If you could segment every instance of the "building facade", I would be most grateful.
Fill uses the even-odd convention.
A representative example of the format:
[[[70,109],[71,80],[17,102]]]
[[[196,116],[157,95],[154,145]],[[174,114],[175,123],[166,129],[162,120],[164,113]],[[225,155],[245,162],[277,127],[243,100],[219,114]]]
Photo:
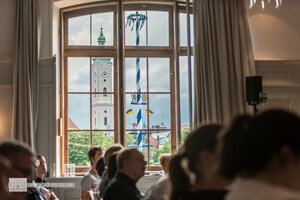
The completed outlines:
[[[104,94],[93,94],[92,101],[92,125],[93,129],[113,129],[114,127],[113,120],[114,116],[113,99],[113,94],[105,94],[107,92],[113,92],[113,63],[112,58],[96,58],[96,57],[92,59],[92,84],[93,92],[103,92]],[[100,34],[98,38],[98,46],[104,46],[106,40],[103,34],[103,30],[101,26]]]

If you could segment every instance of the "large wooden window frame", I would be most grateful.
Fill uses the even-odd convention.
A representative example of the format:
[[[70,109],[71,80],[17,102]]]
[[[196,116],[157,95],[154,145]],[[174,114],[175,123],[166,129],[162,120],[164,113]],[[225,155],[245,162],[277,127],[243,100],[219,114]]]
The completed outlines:
[[[92,95],[111,94],[114,98],[114,129],[104,130],[106,129],[96,131],[114,131],[114,143],[119,143],[119,138],[117,134],[119,131],[118,112],[118,95],[119,87],[118,77],[116,72],[118,71],[117,66],[117,4],[111,3],[112,4],[102,3],[98,3],[96,7],[91,4],[90,6],[83,8],[78,7],[74,11],[74,8],[64,10],[63,25],[63,42],[64,52],[63,56],[64,60],[64,114],[64,148],[63,163],[68,163],[68,132],[90,132],[90,146],[92,146],[93,140],[93,134],[91,134],[97,130],[93,130],[92,121]],[[102,13],[104,12],[113,12],[114,17],[113,22],[114,38],[112,46],[95,46],[73,45],[68,45],[68,19],[74,17],[90,14],[98,13]],[[90,129],[86,130],[68,130],[68,94],[90,94]],[[68,57],[85,57],[90,59],[90,92],[68,92]],[[113,69],[114,73],[113,76],[114,84],[113,82],[114,87],[112,92],[107,92],[105,93],[102,91],[95,92],[91,90],[92,86],[92,57],[110,57],[114,60]],[[85,172],[90,167],[76,167],[76,173]]]
[[[61,10],[62,28],[62,42],[63,74],[62,78],[63,88],[61,96],[61,100],[64,106],[64,137],[62,163],[68,163],[68,94],[83,94],[79,92],[68,92],[68,57],[96,57],[110,57],[114,59],[114,87],[113,92],[104,93],[114,95],[114,143],[122,143],[125,145],[126,135],[119,132],[131,130],[124,127],[125,125],[125,102],[120,102],[121,99],[125,99],[124,96],[131,93],[124,90],[124,81],[125,77],[124,68],[124,64],[120,65],[127,57],[154,58],[169,58],[170,62],[170,92],[149,92],[146,94],[161,94],[163,93],[170,94],[170,103],[171,129],[152,129],[148,126],[147,131],[163,131],[171,131],[171,152],[175,153],[180,143],[180,119],[179,98],[178,64],[179,56],[183,56],[187,55],[186,47],[179,47],[179,32],[178,24],[179,12],[184,12],[184,7],[178,6],[175,1],[146,1],[143,3],[125,0],[123,1],[109,1],[101,3],[96,3],[68,8]],[[169,46],[125,46],[124,16],[125,11],[136,10],[169,11]],[[90,46],[68,45],[68,18],[89,14],[98,13],[101,12],[114,12],[114,41],[113,46]],[[76,167],[76,173],[84,172],[90,167]],[[160,167],[154,166],[147,166],[147,170],[160,170]],[[89,130],[90,134],[90,145],[92,145],[92,134],[93,130],[91,125]],[[102,91],[96,92],[91,91],[84,94],[104,94]],[[90,96],[90,112],[92,111],[92,99]],[[92,70],[90,70],[90,84],[92,80]],[[120,42],[120,33],[124,40]],[[148,156],[149,154],[149,142],[148,144]],[[123,19],[121,23],[118,19]],[[90,69],[92,64],[90,59]],[[89,118],[92,118],[92,113]]]

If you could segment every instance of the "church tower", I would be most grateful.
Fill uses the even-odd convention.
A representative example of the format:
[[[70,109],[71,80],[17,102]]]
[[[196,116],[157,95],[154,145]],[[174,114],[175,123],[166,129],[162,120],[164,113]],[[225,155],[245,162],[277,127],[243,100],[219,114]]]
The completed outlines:
[[[113,99],[113,94],[92,94],[92,125],[93,129],[114,129],[114,123],[113,125],[114,120]],[[113,67],[112,58],[102,58],[104,57],[98,58],[96,57],[92,59],[92,92],[113,92]],[[103,33],[103,29],[101,26],[100,33],[98,40],[98,46],[105,46],[106,39]]]

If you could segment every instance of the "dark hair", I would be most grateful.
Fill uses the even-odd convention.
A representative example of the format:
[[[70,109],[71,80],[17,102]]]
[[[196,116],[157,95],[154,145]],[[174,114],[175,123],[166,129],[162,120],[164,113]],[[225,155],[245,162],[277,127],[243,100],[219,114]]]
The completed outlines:
[[[107,149],[107,150],[104,155],[104,160],[106,167],[108,164],[110,155],[113,153],[118,151],[124,148],[121,144],[115,144],[111,146]]]
[[[92,165],[92,163],[91,158],[95,158],[93,157],[97,154],[95,153],[100,150],[104,152],[106,150],[101,146],[94,146],[90,148],[88,154],[89,159],[90,159]]]
[[[30,147],[26,144],[18,141],[7,140],[9,141],[5,141],[1,143],[0,144],[0,155],[8,159],[9,159],[13,165],[17,158],[18,159],[17,155],[18,155],[21,153],[26,153],[30,155],[30,156],[34,156],[34,154]]]
[[[104,156],[101,156],[99,160],[97,162],[95,168],[99,176],[102,177],[103,173],[105,169],[104,158]]]
[[[221,130],[222,126],[215,124],[210,125],[206,125],[196,129],[188,135],[185,142],[177,154],[172,157],[170,161],[169,167],[169,171],[172,188],[171,192],[170,199],[173,200],[181,199],[185,194],[189,192],[189,190],[192,186],[190,182],[190,179],[184,170],[181,165],[183,158],[188,160],[188,170],[196,174],[196,165],[198,160],[198,156],[201,151],[206,150],[213,153],[215,152],[217,141],[217,133]]]
[[[294,114],[281,110],[270,110],[253,117],[246,115],[236,117],[229,128],[224,135],[221,142],[221,153],[220,151],[221,158],[220,173],[224,176],[231,179],[240,176],[248,177],[253,175],[261,170],[264,170],[274,155],[280,151],[283,146],[288,145],[293,153],[296,155],[300,155],[300,118]]]
[[[39,154],[37,154],[36,157],[38,159],[40,159],[44,157],[43,155]]]
[[[107,171],[107,180],[110,181],[114,176],[117,171],[117,158],[118,152],[114,152],[116,153],[111,154],[109,158],[108,166]]]

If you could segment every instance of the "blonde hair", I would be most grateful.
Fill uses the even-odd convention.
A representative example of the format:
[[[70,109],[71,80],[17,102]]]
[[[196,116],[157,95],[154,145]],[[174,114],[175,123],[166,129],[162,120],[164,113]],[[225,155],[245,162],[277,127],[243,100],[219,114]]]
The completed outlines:
[[[164,167],[168,168],[171,155],[172,154],[168,154],[164,153],[165,154],[161,154],[159,157],[159,162],[162,167]]]

